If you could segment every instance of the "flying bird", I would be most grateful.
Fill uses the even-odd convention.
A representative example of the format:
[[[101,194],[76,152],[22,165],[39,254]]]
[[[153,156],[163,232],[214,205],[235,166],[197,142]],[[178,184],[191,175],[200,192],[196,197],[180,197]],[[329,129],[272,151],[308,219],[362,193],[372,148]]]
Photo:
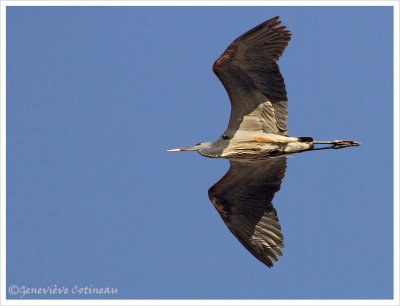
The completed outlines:
[[[273,196],[280,188],[286,169],[286,156],[295,153],[325,149],[338,149],[353,146],[359,146],[360,142],[348,140],[316,141],[311,137],[289,137],[287,126],[287,94],[284,81],[277,63],[291,38],[291,33],[281,22],[277,16],[258,25],[234,40],[214,63],[213,70],[227,91],[231,105],[230,119],[226,130],[216,141],[199,143],[192,146],[168,150],[169,152],[196,151],[205,157],[218,158],[227,158],[230,162],[230,167],[227,173],[214,185],[208,190],[209,198],[229,229],[247,250],[259,260],[269,267],[282,255],[283,237],[277,213],[272,203]],[[328,145],[322,147],[315,145]]]

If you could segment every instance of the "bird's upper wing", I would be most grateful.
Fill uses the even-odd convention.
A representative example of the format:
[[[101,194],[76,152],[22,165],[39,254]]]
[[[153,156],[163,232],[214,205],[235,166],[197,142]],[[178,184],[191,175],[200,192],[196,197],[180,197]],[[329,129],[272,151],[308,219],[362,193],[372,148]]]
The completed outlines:
[[[287,134],[287,96],[283,77],[276,62],[282,54],[291,37],[291,33],[280,23],[279,17],[274,17],[250,30],[233,41],[219,58],[214,63],[213,70],[224,86],[230,98],[231,104],[231,115],[226,133],[230,138],[238,129],[249,130],[259,129],[252,124],[258,120],[263,131],[271,133]],[[246,119],[251,120],[248,124]]]
[[[271,202],[275,194],[280,188],[281,183],[285,173],[286,165],[286,157],[281,156],[271,158],[266,160],[246,161],[230,161],[230,168],[223,178],[219,180],[216,184],[209,189],[209,198],[230,230],[248,251],[258,259],[269,267],[273,267],[273,261],[277,261],[278,257],[282,255],[281,250],[283,247],[283,237],[277,214]]]

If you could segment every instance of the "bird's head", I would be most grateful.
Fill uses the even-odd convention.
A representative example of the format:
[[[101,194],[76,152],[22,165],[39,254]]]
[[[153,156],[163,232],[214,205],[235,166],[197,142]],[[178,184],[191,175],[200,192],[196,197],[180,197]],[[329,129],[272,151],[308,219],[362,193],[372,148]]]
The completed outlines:
[[[204,142],[202,143],[198,143],[192,146],[185,147],[167,150],[169,152],[173,152],[192,151],[196,151],[200,154],[204,156],[214,157],[213,154],[214,152],[212,142]]]

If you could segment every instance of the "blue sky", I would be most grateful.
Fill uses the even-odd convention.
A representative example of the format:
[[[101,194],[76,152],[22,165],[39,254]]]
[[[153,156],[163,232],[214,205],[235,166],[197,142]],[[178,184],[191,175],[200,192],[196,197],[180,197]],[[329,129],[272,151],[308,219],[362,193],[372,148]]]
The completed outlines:
[[[315,299],[387,299],[393,297],[393,20],[391,7],[111,7],[7,7],[7,286],[46,287],[52,285],[59,287],[85,286],[118,288],[118,295],[88,297],[128,299],[133,298]],[[257,24],[278,14],[294,35],[279,63],[286,82],[289,101],[289,133],[293,136],[312,136],[316,139],[354,139],[362,142],[362,147],[305,153],[290,157],[285,179],[274,200],[285,239],[284,255],[273,269],[268,269],[245,250],[226,227],[208,199],[207,190],[229,169],[227,160],[207,159],[195,153],[171,154],[164,150],[218,138],[227,125],[230,109],[227,95],[211,69],[213,62],[235,38]],[[83,296],[29,295],[29,298],[87,298]]]

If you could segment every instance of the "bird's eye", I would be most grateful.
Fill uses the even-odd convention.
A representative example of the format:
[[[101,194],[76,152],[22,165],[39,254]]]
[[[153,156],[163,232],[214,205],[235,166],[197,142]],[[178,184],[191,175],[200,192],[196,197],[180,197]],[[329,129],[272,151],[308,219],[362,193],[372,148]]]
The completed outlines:
[[[199,143],[196,144],[196,146],[201,145],[200,141]]]
[[[227,133],[225,131],[222,136],[223,139],[229,139],[229,137]]]

